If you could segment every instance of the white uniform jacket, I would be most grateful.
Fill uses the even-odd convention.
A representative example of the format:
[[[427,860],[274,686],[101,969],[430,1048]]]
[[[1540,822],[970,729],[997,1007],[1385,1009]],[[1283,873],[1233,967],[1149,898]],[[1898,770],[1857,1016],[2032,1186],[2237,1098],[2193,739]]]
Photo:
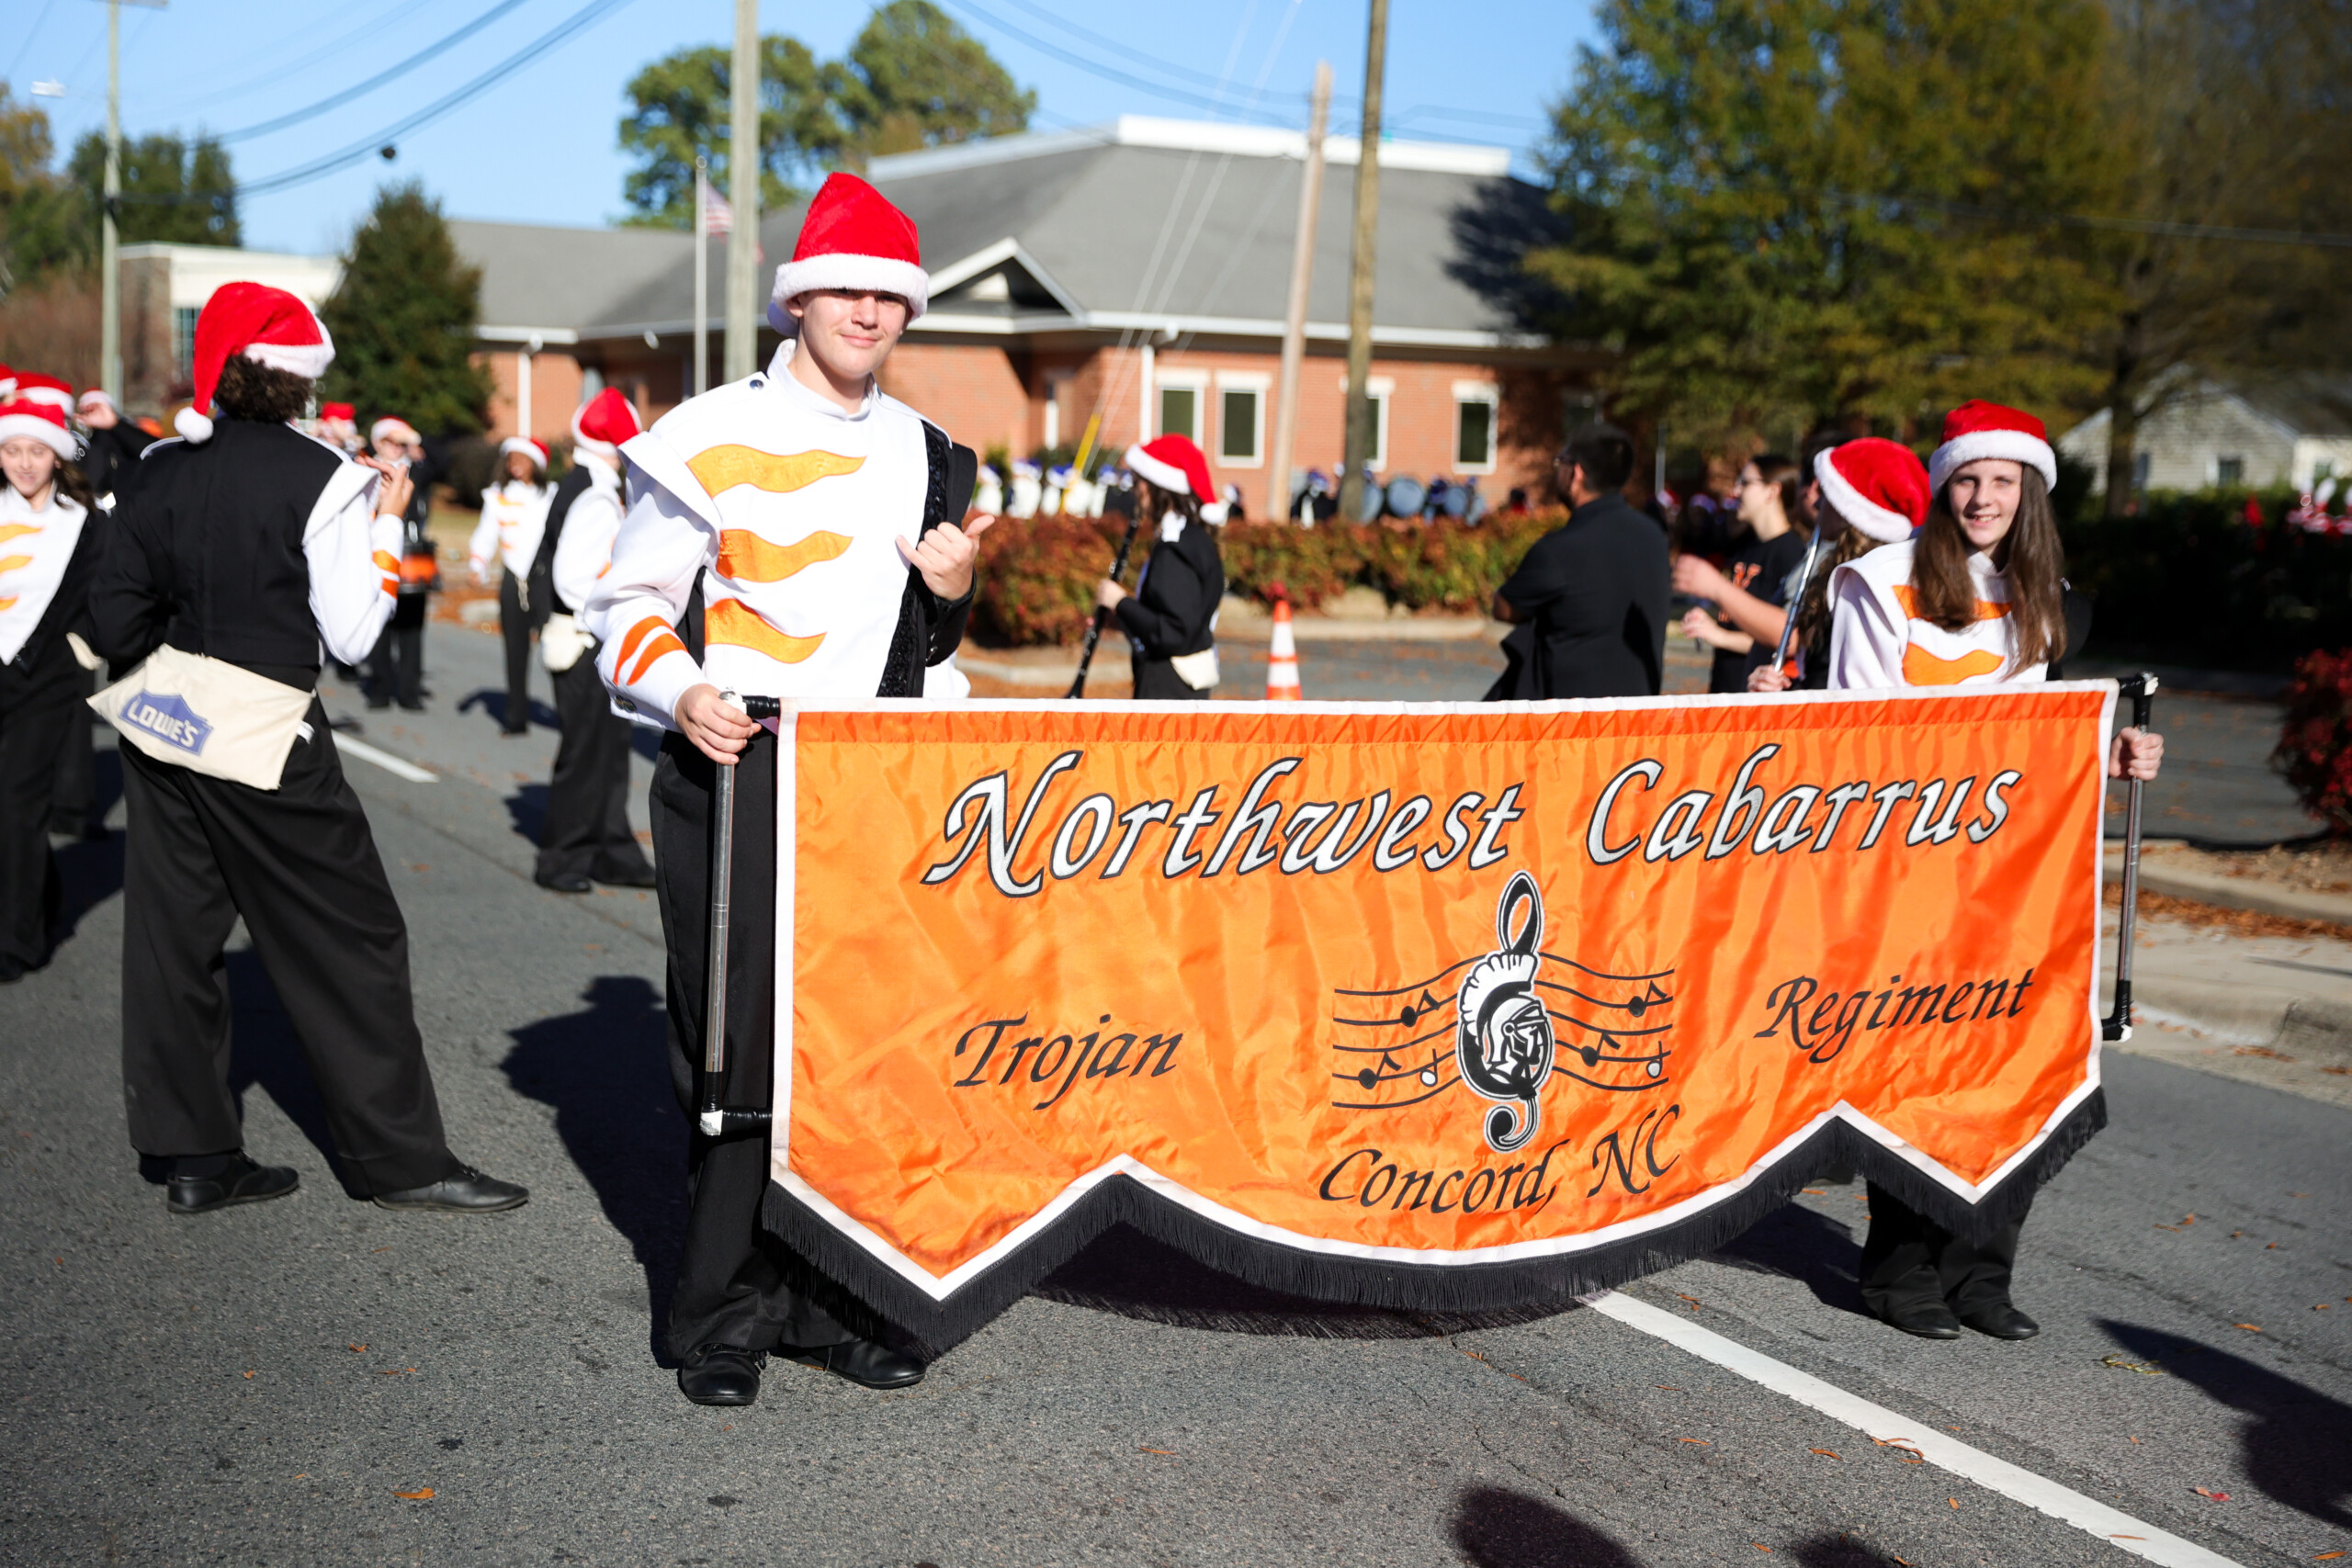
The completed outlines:
[[[578,615],[608,569],[623,513],[620,475],[611,461],[582,447],[575,449],[574,459],[589,474],[590,489],[575,497],[565,517],[552,562],[552,581],[558,599]]]
[[[551,493],[549,487],[509,479],[484,491],[480,521],[469,542],[469,562],[477,580],[487,580],[492,553],[517,580],[526,579],[539,547]]]
[[[1910,686],[1939,686],[2047,679],[2046,664],[2018,667],[2008,581],[1984,553],[1971,554],[1966,562],[1976,595],[1975,620],[1956,633],[1917,617],[1911,580],[1917,542],[1909,541],[1880,547],[1836,570],[1830,584],[1833,615],[1828,685],[1832,689],[1885,689]]]

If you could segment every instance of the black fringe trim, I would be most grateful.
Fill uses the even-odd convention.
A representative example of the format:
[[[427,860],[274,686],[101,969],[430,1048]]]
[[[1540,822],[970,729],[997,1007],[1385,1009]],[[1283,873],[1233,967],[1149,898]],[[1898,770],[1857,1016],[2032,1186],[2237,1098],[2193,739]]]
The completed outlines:
[[[1205,1266],[1272,1291],[1318,1301],[1436,1314],[1468,1314],[1563,1305],[1576,1295],[1612,1287],[1713,1252],[1743,1233],[1828,1170],[1854,1169],[1949,1230],[1981,1241],[2023,1217],[2037,1190],[2107,1122],[2103,1091],[2094,1090],[2029,1159],[1976,1205],[1969,1205],[1841,1121],[1832,1122],[1737,1195],[1677,1224],[1624,1242],[1572,1254],[1500,1264],[1399,1265],[1321,1254],[1228,1231],[1122,1175],[1102,1181],[1055,1224],[944,1301],[935,1301],[890,1270],[772,1181],[763,1201],[763,1222],[809,1262],[892,1325],[891,1337],[932,1358],[943,1354],[981,1328],[1113,1224],[1123,1224],[1188,1254]]]

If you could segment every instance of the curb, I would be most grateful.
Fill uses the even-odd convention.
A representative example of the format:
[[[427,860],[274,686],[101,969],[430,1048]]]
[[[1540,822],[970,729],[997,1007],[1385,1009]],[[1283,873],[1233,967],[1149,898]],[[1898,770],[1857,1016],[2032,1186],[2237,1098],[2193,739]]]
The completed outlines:
[[[2352,897],[2312,892],[2212,873],[2152,864],[2143,857],[2140,866],[2139,886],[2147,891],[2207,905],[2352,928]],[[2103,873],[2107,883],[2121,882],[2120,854],[2108,856]]]

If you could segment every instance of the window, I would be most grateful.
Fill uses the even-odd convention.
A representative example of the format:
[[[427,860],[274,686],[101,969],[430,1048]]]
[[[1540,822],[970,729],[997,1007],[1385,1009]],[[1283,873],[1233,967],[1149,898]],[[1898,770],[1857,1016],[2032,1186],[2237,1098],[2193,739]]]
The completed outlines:
[[[1367,390],[1374,417],[1374,437],[1369,465],[1376,472],[1385,472],[1388,465],[1389,410],[1394,389],[1393,378],[1376,376],[1368,378]],[[1344,404],[1345,381],[1343,377],[1340,383]]]
[[[2322,458],[2314,461],[2312,471],[2312,481],[2313,487],[2335,475],[2335,465],[2333,460]]]
[[[1493,472],[1496,460],[1498,388],[1490,382],[1456,382],[1453,387],[1455,422],[1453,464],[1457,472],[1467,473]]]
[[[2234,487],[2244,482],[2245,462],[2243,457],[2226,457],[2216,459],[2216,484],[2221,487]]]
[[[193,376],[193,344],[201,307],[175,307],[173,313],[173,352],[176,378],[187,379]]]
[[[1061,400],[1070,378],[1067,372],[1047,374],[1045,379],[1045,398],[1043,411],[1043,446],[1049,449],[1059,446],[1062,441]]]
[[[1226,373],[1218,376],[1218,457],[1223,466],[1255,467],[1263,462],[1263,410],[1270,379],[1264,376],[1247,373]]]
[[[1198,443],[1204,441],[1204,421],[1207,378],[1202,371],[1160,372],[1157,377],[1159,402],[1158,434],[1182,434]]]

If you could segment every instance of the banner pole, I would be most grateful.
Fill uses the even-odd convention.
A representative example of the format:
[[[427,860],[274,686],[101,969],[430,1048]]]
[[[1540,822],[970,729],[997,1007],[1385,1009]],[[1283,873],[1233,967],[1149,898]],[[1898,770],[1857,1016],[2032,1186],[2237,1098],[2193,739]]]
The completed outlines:
[[[2135,778],[2127,781],[2127,812],[2113,1010],[2102,1024],[2102,1040],[2110,1043],[2128,1041],[2132,1034],[2132,979],[2138,874],[2143,827],[2143,782]],[[2133,704],[2132,727],[2145,733],[2152,720],[2152,699],[2159,680],[2154,672],[2143,672],[2119,682],[2119,695],[2130,695]]]
[[[765,1127],[771,1119],[768,1110],[722,1109],[727,1058],[726,1030],[735,797],[740,758],[735,764],[718,766],[713,805],[712,853],[703,1073],[705,1077],[697,1128],[707,1138]],[[727,690],[721,699],[739,705],[754,720],[775,716],[781,709],[777,698],[744,697]]]
[[[1799,613],[1807,592],[1822,547],[1823,531],[1817,524],[1808,547],[1798,584],[1786,607],[1783,628],[1778,642],[1772,667],[1775,671],[1784,669],[1794,635]]]

